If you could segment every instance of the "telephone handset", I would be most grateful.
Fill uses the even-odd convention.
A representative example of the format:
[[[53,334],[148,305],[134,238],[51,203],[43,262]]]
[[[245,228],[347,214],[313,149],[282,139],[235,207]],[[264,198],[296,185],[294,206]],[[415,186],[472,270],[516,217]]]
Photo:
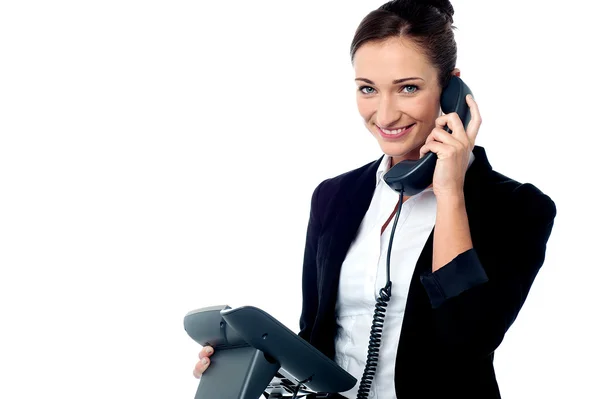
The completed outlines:
[[[437,154],[430,152],[418,160],[404,160],[394,166],[385,174],[384,179],[389,186],[399,193],[399,204],[391,232],[387,256],[387,283],[379,292],[371,328],[366,365],[359,386],[357,399],[367,399],[376,370],[383,331],[383,324],[386,310],[392,294],[392,283],[390,279],[390,261],[392,244],[396,227],[402,206],[403,195],[416,195],[430,185],[432,181],[437,159]],[[443,89],[440,100],[441,108],[445,114],[456,112],[466,128],[471,118],[470,111],[466,99],[466,94],[473,94],[466,84],[457,76],[452,76],[447,86]],[[449,127],[445,126],[445,130],[451,133]]]
[[[398,192],[403,191],[406,195],[411,196],[417,194],[429,186],[432,182],[434,172],[437,159],[437,154],[430,152],[418,160],[405,160],[400,162],[394,166],[385,174],[384,179],[388,185]],[[471,118],[469,107],[466,101],[466,95],[472,93],[468,86],[457,76],[453,75],[445,89],[443,89],[440,100],[441,109],[446,114],[456,112],[466,128]],[[445,125],[444,129],[451,133],[449,128]]]

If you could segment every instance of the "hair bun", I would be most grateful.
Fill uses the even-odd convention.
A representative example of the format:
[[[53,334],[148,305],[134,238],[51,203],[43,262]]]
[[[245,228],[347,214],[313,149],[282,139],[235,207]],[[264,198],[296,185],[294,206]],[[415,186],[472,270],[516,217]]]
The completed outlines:
[[[454,15],[454,10],[449,0],[432,0],[420,1],[418,0],[414,2],[421,4],[433,6],[434,7],[438,9],[439,11],[448,15],[451,17]]]
[[[379,9],[392,12],[404,16],[411,16],[416,14],[421,15],[419,11],[423,12],[425,8],[434,9],[442,16],[446,16],[451,22],[453,19],[454,9],[449,0],[392,0],[381,6]]]

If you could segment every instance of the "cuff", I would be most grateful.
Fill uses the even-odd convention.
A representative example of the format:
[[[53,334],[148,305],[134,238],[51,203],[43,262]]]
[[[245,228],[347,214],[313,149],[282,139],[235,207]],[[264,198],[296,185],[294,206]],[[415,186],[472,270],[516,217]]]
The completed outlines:
[[[457,296],[470,288],[488,281],[487,274],[482,266],[474,249],[472,248],[460,254],[447,264],[441,268],[434,272],[427,272],[421,275],[420,279],[430,299],[433,309],[437,308],[443,304],[447,299]]]

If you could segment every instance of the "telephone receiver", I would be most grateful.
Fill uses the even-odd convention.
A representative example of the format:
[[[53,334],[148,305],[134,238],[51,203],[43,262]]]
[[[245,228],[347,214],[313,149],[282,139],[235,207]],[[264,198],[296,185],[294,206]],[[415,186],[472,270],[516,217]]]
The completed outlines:
[[[405,195],[410,196],[418,194],[430,185],[432,181],[437,159],[437,155],[433,152],[429,152],[418,160],[404,160],[395,165],[384,175],[384,179],[387,184],[397,192],[403,191]],[[441,109],[444,114],[456,112],[466,128],[471,118],[469,107],[466,101],[466,95],[472,93],[468,86],[457,76],[453,75],[450,80],[447,86],[443,89],[440,100]],[[448,126],[444,126],[444,130],[451,132]]]

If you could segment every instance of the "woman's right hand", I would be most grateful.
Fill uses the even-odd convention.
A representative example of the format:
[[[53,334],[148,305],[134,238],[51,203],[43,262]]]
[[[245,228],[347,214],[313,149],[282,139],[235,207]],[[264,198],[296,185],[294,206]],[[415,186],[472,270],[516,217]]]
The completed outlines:
[[[214,353],[214,349],[210,346],[204,346],[199,353],[199,360],[196,364],[193,373],[194,377],[199,379],[200,377],[208,367],[210,364],[210,356]]]

